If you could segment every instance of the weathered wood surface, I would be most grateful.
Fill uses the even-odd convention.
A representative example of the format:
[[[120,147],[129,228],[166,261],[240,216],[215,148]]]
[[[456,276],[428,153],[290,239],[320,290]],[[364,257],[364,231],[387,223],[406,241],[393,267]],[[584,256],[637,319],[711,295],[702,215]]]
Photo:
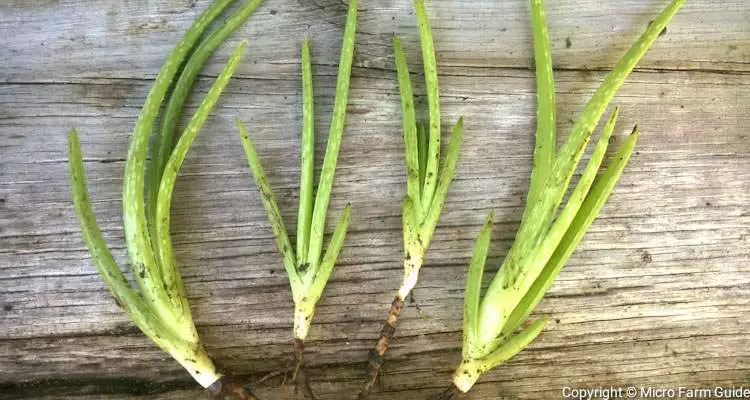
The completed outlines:
[[[550,315],[553,321],[532,345],[506,365],[484,376],[468,399],[559,398],[563,386],[730,386],[750,383],[750,23],[747,1],[693,0],[685,6],[615,99],[621,108],[620,138],[637,120],[643,131],[638,150],[608,205],[536,313]],[[66,132],[79,127],[95,212],[117,259],[126,262],[121,226],[121,180],[130,130],[163,57],[208,1],[170,0],[39,1],[11,0],[0,6],[0,281],[0,390],[3,398],[200,399],[205,397],[180,367],[139,333],[112,301],[90,262],[71,204],[67,179]],[[220,365],[250,382],[284,367],[290,358],[291,298],[261,203],[251,182],[232,119],[239,114],[250,128],[292,231],[296,207],[301,100],[298,61],[299,41],[308,34],[313,44],[320,156],[330,114],[344,10],[340,0],[268,1],[212,59],[196,89],[203,94],[233,46],[240,38],[250,38],[249,54],[193,148],[178,180],[173,220],[175,244],[199,330]],[[520,216],[530,168],[535,104],[527,1],[434,1],[429,3],[438,54],[444,123],[451,126],[460,114],[466,116],[466,137],[458,172],[414,296],[425,317],[412,305],[406,308],[388,359],[379,399],[423,399],[445,387],[459,358],[463,282],[473,241],[489,209],[498,213],[490,265],[496,268],[510,244]],[[419,66],[416,24],[409,0],[362,1],[348,119],[334,187],[331,216],[351,201],[353,220],[338,266],[318,308],[309,346],[310,376],[321,399],[351,398],[361,383],[366,356],[401,277],[400,203],[405,191],[398,93],[390,46],[391,32],[402,35],[413,71]],[[667,1],[564,0],[547,4],[557,70],[560,129],[565,132],[605,72]],[[257,387],[266,398],[288,398],[275,379]]]

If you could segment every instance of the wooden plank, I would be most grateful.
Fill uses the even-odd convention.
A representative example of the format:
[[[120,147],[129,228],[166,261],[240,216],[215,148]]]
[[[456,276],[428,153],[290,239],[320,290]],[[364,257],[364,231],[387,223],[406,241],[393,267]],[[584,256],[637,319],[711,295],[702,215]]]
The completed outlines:
[[[68,0],[63,3],[31,0],[12,0],[0,9],[0,35],[5,38],[0,45],[0,54],[7,54],[1,78],[6,81],[68,81],[73,79],[107,77],[150,79],[154,77],[165,56],[205,5],[206,1],[182,0],[96,1]],[[440,67],[459,66],[530,68],[532,64],[528,2],[483,0],[474,1],[444,0],[430,2],[429,6]],[[242,37],[251,39],[248,51],[254,61],[239,68],[239,74],[275,79],[282,74],[297,75],[300,41],[307,35],[314,41],[314,63],[330,65],[337,62],[345,11],[342,0],[316,0],[303,2],[282,1],[266,2],[229,42],[224,49],[233,48]],[[750,71],[750,34],[747,28],[750,12],[745,0],[694,0],[688,2],[667,28],[667,33],[641,64],[642,68],[673,69],[699,69],[723,71]],[[609,69],[667,1],[640,1],[561,0],[547,4],[555,66],[566,69]],[[390,35],[394,32],[404,37],[407,52],[417,54],[417,30],[410,0],[365,2],[359,17],[356,66],[393,69]],[[217,74],[228,50],[213,59],[206,73]]]
[[[688,4],[614,101],[621,106],[620,138],[637,121],[643,133],[636,153],[613,197],[537,313],[550,315],[553,321],[536,342],[507,365],[483,377],[470,399],[559,398],[563,387],[654,385],[659,387],[741,385],[750,375],[749,295],[750,291],[750,155],[750,81],[747,73],[750,27],[740,23],[748,12],[738,1],[734,11],[705,0]],[[0,32],[13,39],[0,42],[1,53],[12,54],[0,72],[0,277],[0,391],[11,398],[198,399],[205,396],[177,364],[139,333],[110,299],[89,259],[71,206],[67,177],[66,132],[79,127],[95,212],[118,261],[126,263],[120,216],[121,179],[130,130],[163,56],[206,2],[155,1],[42,3],[15,0],[0,11]],[[207,347],[220,365],[250,383],[284,367],[290,358],[291,298],[281,264],[233,124],[239,114],[251,130],[291,230],[296,209],[301,103],[297,55],[299,38],[308,32],[313,38],[319,158],[322,152],[332,104],[342,7],[336,0],[308,3],[268,2],[235,39],[252,36],[251,61],[244,62],[190,153],[177,184],[173,237],[196,320]],[[431,2],[439,57],[444,123],[449,126],[461,115],[466,116],[466,138],[457,175],[415,293],[416,303],[406,308],[389,357],[379,399],[425,399],[447,386],[459,358],[463,280],[474,239],[489,209],[495,208],[497,221],[489,266],[496,268],[510,245],[521,214],[530,169],[535,106],[525,2]],[[352,396],[361,384],[366,356],[401,277],[400,203],[405,189],[398,92],[390,54],[390,31],[402,33],[413,70],[418,66],[417,37],[408,1],[363,5],[348,119],[334,189],[329,230],[346,201],[353,203],[351,230],[312,327],[309,358],[313,387],[323,400]],[[609,66],[661,5],[636,1],[606,4],[567,1],[548,5],[556,49],[560,132],[565,133]],[[292,398],[270,378],[257,391],[266,398]],[[565,33],[583,22],[591,32],[564,50]],[[169,29],[147,24],[140,32],[127,28],[129,21],[157,21],[166,15]],[[77,32],[88,40],[49,40],[42,51],[30,43]],[[211,81],[202,77],[188,106],[190,113]],[[214,57],[206,75],[215,74],[228,53],[229,44]],[[483,29],[509,36],[493,41],[474,40]],[[108,13],[115,8],[113,29],[106,27]],[[730,42],[738,47],[730,52],[720,50]],[[103,17],[86,23],[83,14]],[[723,18],[721,26],[700,25]]]

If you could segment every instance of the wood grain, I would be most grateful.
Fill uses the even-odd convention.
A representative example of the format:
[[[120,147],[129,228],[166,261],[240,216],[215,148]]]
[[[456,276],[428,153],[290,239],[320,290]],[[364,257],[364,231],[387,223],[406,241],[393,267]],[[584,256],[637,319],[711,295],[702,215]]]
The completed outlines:
[[[643,133],[634,156],[608,205],[537,311],[553,321],[529,348],[504,366],[484,376],[468,399],[560,399],[562,387],[631,386],[746,386],[750,379],[750,118],[750,13],[744,1],[690,0],[615,98],[622,111],[616,135],[621,138],[637,121]],[[129,134],[162,58],[208,1],[168,0],[41,1],[11,0],[0,8],[0,284],[0,397],[14,399],[205,399],[179,365],[155,347],[127,320],[104,288],[87,254],[71,204],[67,179],[66,133],[73,126],[79,129],[94,208],[107,241],[123,266],[127,262],[121,228],[121,184]],[[308,34],[313,45],[319,159],[324,148],[335,86],[335,71],[345,8],[339,0],[268,1],[210,61],[187,106],[190,114],[238,40],[251,38],[249,54],[194,145],[178,180],[173,215],[173,238],[200,333],[220,366],[251,383],[291,361],[292,300],[259,196],[253,185],[232,120],[239,114],[250,129],[292,232],[296,212],[301,105],[299,41]],[[460,357],[463,284],[473,242],[489,209],[497,210],[490,266],[494,272],[510,245],[521,214],[531,163],[535,106],[527,1],[429,1],[438,55],[444,125],[466,116],[466,135],[458,171],[411,304],[404,309],[377,399],[428,399],[446,386]],[[416,22],[408,0],[362,1],[348,117],[333,193],[329,233],[346,201],[353,203],[350,233],[313,322],[306,359],[314,390],[323,399],[353,398],[361,385],[367,356],[401,276],[400,204],[405,190],[399,99],[390,45],[392,31],[402,36],[413,72],[419,69]],[[560,135],[564,135],[610,66],[666,2],[567,0],[547,4],[556,70]],[[262,398],[293,398],[272,378],[257,387]],[[417,85],[418,102],[423,103],[423,87]]]

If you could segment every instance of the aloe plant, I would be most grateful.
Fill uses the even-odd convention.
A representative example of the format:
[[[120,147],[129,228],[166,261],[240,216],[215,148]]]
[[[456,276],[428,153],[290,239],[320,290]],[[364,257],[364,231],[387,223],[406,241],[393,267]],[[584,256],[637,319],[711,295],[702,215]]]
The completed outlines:
[[[483,373],[505,362],[526,347],[544,328],[547,319],[542,316],[518,331],[557,276],[606,202],[629,160],[638,137],[637,126],[623,142],[606,170],[597,178],[618,114],[616,107],[604,125],[587,165],[563,207],[558,211],[580,159],[594,130],[620,86],[681,6],[685,0],[674,0],[650,25],[619,61],[589,101],[560,150],[555,149],[556,138],[554,85],[550,47],[543,0],[531,0],[538,103],[536,141],[530,187],[522,220],[513,245],[482,299],[480,295],[483,271],[491,235],[492,213],[488,218],[477,240],[469,269],[465,294],[462,362],[453,376],[454,389],[466,393]]]
[[[302,42],[303,119],[299,205],[297,227],[296,246],[292,246],[274,195],[245,125],[237,118],[238,130],[255,183],[259,190],[276,242],[277,247],[283,258],[283,265],[289,280],[295,306],[293,324],[295,364],[293,379],[308,398],[315,398],[304,375],[304,343],[308,335],[317,304],[329,279],[344,241],[350,218],[350,205],[346,205],[336,226],[325,253],[322,252],[328,206],[331,194],[336,165],[344,128],[355,40],[357,16],[357,0],[350,0],[340,57],[334,104],[326,151],[316,193],[314,189],[315,155],[314,104],[311,60],[308,39]]]
[[[213,84],[175,145],[172,141],[173,124],[164,127],[155,141],[163,146],[155,153],[163,157],[163,162],[152,163],[148,213],[146,208],[144,191],[145,163],[149,137],[158,113],[170,87],[174,86],[165,117],[179,118],[185,98],[196,76],[213,50],[253,12],[261,1],[249,1],[243,5],[219,28],[201,41],[201,36],[211,24],[234,1],[220,0],[211,4],[192,25],[168,57],[146,99],[133,132],[125,168],[123,194],[123,211],[124,229],[131,269],[137,288],[133,287],[115,261],[103,238],[90,205],[79,138],[74,128],[69,135],[69,166],[73,199],[87,246],[99,273],[117,302],[144,334],[181,364],[197,382],[211,393],[232,396],[239,399],[256,399],[251,393],[219,372],[201,342],[194,323],[181,276],[178,269],[169,232],[171,200],[176,177],[189,148],[237,67],[247,43],[243,41],[237,48]]]
[[[393,36],[394,53],[401,98],[407,179],[407,194],[402,207],[404,254],[404,277],[390,308],[375,348],[371,350],[368,359],[367,376],[360,397],[364,397],[373,387],[384,361],[383,357],[394,335],[397,322],[405,300],[415,286],[428,248],[456,170],[463,134],[463,118],[459,118],[453,129],[442,168],[438,171],[441,143],[441,123],[437,69],[434,46],[429,22],[423,0],[414,0],[418,22],[427,96],[429,120],[426,124],[417,122],[411,80],[405,54],[398,36]]]

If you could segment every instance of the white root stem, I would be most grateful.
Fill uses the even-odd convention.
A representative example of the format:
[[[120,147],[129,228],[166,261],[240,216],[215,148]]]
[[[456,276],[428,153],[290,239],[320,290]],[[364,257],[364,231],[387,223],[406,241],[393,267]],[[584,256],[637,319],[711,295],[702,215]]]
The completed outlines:
[[[407,250],[407,255],[404,261],[404,278],[401,287],[399,288],[398,295],[401,300],[405,300],[416,285],[419,277],[419,272],[424,260],[423,250],[417,246],[411,246],[413,247]]]
[[[222,378],[223,374],[218,372],[212,360],[205,350],[202,347],[190,354],[183,354],[185,353],[176,354],[174,358],[180,363],[203,388],[207,388],[209,387]]]
[[[294,338],[304,341],[308,335],[314,313],[314,306],[307,306],[304,303],[295,307],[294,320],[294,329],[293,327]]]
[[[453,384],[463,393],[467,393],[473,386],[484,371],[483,365],[470,361],[464,361],[455,372],[453,378]]]

